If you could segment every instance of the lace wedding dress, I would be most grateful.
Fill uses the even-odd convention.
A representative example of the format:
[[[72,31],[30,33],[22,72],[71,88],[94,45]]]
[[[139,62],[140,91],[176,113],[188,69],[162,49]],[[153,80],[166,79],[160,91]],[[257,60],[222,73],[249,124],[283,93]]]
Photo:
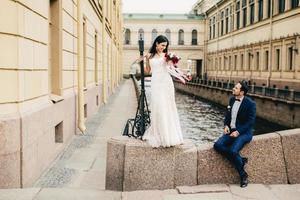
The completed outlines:
[[[184,143],[183,142],[183,139],[177,109],[175,102],[175,94],[173,82],[168,70],[167,64],[165,60],[164,56],[160,57],[155,57],[149,60],[151,68],[152,73],[151,84],[151,102],[150,106],[151,114],[151,124],[144,134],[143,139],[148,141],[149,144],[153,147],[168,147]]]

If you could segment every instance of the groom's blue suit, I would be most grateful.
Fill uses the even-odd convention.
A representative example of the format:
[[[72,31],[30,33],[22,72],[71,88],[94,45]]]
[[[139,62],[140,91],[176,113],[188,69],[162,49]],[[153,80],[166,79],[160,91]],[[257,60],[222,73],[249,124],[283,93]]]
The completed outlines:
[[[229,127],[231,132],[236,130],[240,133],[238,137],[234,137],[228,136],[231,134],[223,134],[217,141],[214,145],[214,148],[219,152],[226,156],[235,166],[240,176],[245,176],[246,172],[244,170],[244,162],[242,158],[238,152],[243,148],[244,145],[252,140],[252,128],[255,122],[256,111],[256,107],[255,102],[248,97],[244,96],[237,113],[236,121],[235,126],[235,130],[230,128],[231,123],[232,109],[235,102],[235,97],[230,98],[228,108],[225,116],[224,125]]]

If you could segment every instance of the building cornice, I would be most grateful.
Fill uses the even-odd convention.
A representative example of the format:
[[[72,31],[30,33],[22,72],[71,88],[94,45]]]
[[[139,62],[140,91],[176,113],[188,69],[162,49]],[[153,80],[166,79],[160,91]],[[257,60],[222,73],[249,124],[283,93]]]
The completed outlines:
[[[204,20],[204,15],[186,14],[168,14],[150,13],[125,13],[123,14],[124,20]]]

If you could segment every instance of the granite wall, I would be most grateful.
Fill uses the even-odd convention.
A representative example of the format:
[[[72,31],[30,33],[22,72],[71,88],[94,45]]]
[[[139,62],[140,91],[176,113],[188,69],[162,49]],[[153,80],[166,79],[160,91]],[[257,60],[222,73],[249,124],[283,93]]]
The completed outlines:
[[[167,148],[153,148],[143,141],[122,136],[113,138],[108,141],[107,152],[106,185],[106,189],[111,190],[125,191],[163,189],[169,189],[184,185],[218,184],[222,183],[227,184],[235,184],[239,183],[239,178],[237,173],[229,162],[213,149],[213,144],[206,144],[197,146],[189,141],[185,141],[183,145]],[[249,159],[246,169],[249,175],[249,179],[250,183],[274,184],[285,184],[289,183],[293,184],[300,183],[300,129],[292,129],[284,131],[255,136],[252,142],[248,144],[242,149],[241,154]]]

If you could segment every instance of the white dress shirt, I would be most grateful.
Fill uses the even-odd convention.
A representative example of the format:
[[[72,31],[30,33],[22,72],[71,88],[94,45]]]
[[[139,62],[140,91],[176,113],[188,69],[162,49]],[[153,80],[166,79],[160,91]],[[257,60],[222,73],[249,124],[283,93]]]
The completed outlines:
[[[240,101],[235,101],[232,108],[231,113],[231,119],[230,128],[232,129],[236,129],[236,120],[239,109],[241,104],[244,97],[242,97],[241,96]]]

